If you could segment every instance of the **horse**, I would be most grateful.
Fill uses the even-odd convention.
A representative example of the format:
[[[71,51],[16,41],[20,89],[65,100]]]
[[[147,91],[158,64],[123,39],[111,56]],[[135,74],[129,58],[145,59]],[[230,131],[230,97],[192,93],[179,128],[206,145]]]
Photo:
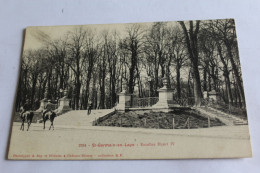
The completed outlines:
[[[22,106],[20,109],[20,118],[22,119],[22,123],[20,129],[21,130],[25,131],[24,130],[24,122],[27,121],[28,125],[27,132],[29,129],[30,125],[31,125],[34,114],[32,111],[24,111],[24,109]]]
[[[49,128],[49,130],[50,130],[52,126],[54,131],[54,127],[53,122],[56,116],[56,113],[52,111],[46,111],[48,112],[43,112],[42,119],[43,117],[43,125],[44,123],[43,129],[45,129],[45,124],[47,120],[50,120],[51,124]]]

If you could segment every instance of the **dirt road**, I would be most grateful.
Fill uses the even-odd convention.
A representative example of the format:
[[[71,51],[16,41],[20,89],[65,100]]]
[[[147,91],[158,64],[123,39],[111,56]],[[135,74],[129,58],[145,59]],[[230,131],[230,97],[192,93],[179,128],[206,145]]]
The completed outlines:
[[[61,126],[56,126],[54,130],[42,130],[42,124],[32,124],[30,131],[19,131],[20,123],[14,123],[9,154],[9,159],[25,159],[32,160],[37,159],[46,160],[59,159],[57,160],[108,159],[137,159],[186,158],[203,158],[220,157],[224,158],[229,157],[233,157],[250,156],[251,151],[250,142],[248,135],[248,126],[241,126],[221,128],[173,130],[143,129],[104,127],[86,127],[82,128]]]

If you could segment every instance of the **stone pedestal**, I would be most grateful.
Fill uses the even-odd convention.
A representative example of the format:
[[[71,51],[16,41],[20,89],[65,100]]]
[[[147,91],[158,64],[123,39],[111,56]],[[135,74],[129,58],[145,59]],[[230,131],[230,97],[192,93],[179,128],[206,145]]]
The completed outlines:
[[[210,91],[208,94],[210,102],[211,101],[217,101],[217,92],[214,90]]]
[[[208,93],[209,92],[205,91],[203,93],[203,98],[206,99],[208,98]]]
[[[45,98],[40,101],[40,106],[38,110],[35,111],[37,112],[42,112],[45,108],[48,102],[47,98]]]
[[[61,114],[71,110],[70,105],[69,107],[70,99],[68,99],[68,91],[66,90],[64,90],[64,98],[63,96],[60,100],[59,98],[59,106],[57,110],[56,111],[57,114]]]
[[[44,100],[43,98],[40,102],[40,106],[38,110],[35,111],[37,112],[42,112],[45,108],[48,102],[47,95],[48,97],[48,88],[46,88],[44,95]]]
[[[173,110],[173,108],[180,107],[180,105],[176,104],[174,104],[173,97],[173,92],[174,90],[170,88],[168,88],[168,83],[166,78],[163,78],[163,82],[164,86],[158,90],[157,90],[159,93],[159,100],[156,104],[151,107],[155,109],[152,111],[156,111],[169,112]]]
[[[59,106],[57,110],[57,113],[60,114],[71,110],[70,105],[69,107],[70,99],[68,99],[65,95],[63,98],[59,99]]]
[[[119,96],[119,102],[116,107],[116,110],[121,111],[125,111],[129,109],[130,107],[131,99],[131,95],[126,93],[126,92],[124,89],[122,92],[118,94]]]

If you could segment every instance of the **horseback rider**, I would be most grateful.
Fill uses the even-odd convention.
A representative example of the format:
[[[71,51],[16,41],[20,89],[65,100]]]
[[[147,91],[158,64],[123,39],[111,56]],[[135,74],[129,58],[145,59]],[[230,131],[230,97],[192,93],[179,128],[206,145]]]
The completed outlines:
[[[27,99],[25,103],[22,107],[21,114],[25,113],[25,112],[30,110],[31,108],[31,106],[29,102],[29,99]]]
[[[20,109],[20,117],[22,121],[22,122],[20,130],[24,130],[24,123],[27,122],[28,124],[28,126],[27,131],[28,131],[33,119],[34,113],[32,110],[32,104],[31,106],[30,102],[28,98],[25,103]]]
[[[48,103],[47,103],[43,112],[43,116],[44,115],[48,112],[52,112],[52,105],[50,100],[48,100]]]

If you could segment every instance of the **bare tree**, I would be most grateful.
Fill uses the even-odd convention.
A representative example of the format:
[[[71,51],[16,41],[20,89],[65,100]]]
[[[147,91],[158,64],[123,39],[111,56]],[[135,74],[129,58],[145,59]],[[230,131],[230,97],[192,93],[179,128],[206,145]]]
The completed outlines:
[[[75,109],[79,109],[79,101],[81,86],[82,85],[81,81],[81,77],[83,70],[83,65],[82,60],[83,62],[82,50],[83,50],[87,33],[82,27],[75,29],[74,32],[70,32],[69,35],[68,45],[69,49],[69,55],[66,62],[69,66],[73,72],[75,80],[74,79],[74,83],[75,89],[74,87],[75,101]]]
[[[212,38],[215,39],[218,44],[218,48],[222,48],[222,50],[224,46],[225,48],[226,55],[229,60],[230,61],[234,77],[236,81],[237,86],[241,100],[241,102],[244,102],[244,93],[241,76],[239,66],[240,66],[239,61],[237,43],[236,37],[235,24],[233,19],[225,19],[227,20],[222,20],[210,21],[208,25],[208,31],[212,33]]]
[[[167,59],[169,59],[169,57],[166,49],[167,43],[167,29],[166,24],[168,23],[156,22],[148,30],[146,35],[146,39],[145,44],[146,42],[145,48],[145,52],[147,56],[147,61],[152,64],[153,70],[153,72],[151,72],[151,68],[149,74],[153,73],[154,77],[153,76],[154,83],[154,87],[152,87],[156,90],[157,88],[162,86],[162,80],[159,80],[159,70],[161,70],[161,79],[166,76],[165,75],[167,67],[166,66],[168,65],[172,62],[168,61],[170,63],[168,64],[167,63]]]
[[[168,47],[169,58],[167,68],[167,74],[170,74],[170,70],[169,69],[172,64],[171,63],[172,60],[174,65],[175,65],[176,75],[176,80],[177,96],[180,100],[181,96],[181,78],[180,80],[181,74],[181,69],[186,62],[187,60],[187,52],[185,48],[184,39],[183,35],[177,26],[169,30],[168,44],[167,48]],[[170,80],[170,78],[168,77],[169,79],[167,80]]]
[[[130,59],[129,78],[128,83],[129,93],[133,93],[134,92],[135,80],[136,69],[137,65],[138,57],[143,50],[142,51],[143,43],[143,32],[140,25],[138,24],[133,24],[127,28],[127,37],[121,41],[120,46],[123,50],[124,49],[129,52]]]
[[[200,21],[196,21],[195,26],[193,21],[189,21],[189,32],[188,30],[185,23],[182,21],[178,22],[181,26],[182,27],[185,38],[185,40],[189,56],[191,63],[192,72],[194,84],[194,92],[195,102],[195,106],[199,106],[201,105],[201,101],[202,95],[201,88],[200,75],[198,67],[199,63],[198,50],[198,35],[200,23]]]
[[[85,43],[84,47],[82,51],[82,55],[83,59],[82,63],[84,67],[83,67],[86,73],[85,91],[84,100],[84,108],[87,109],[89,97],[90,83],[92,76],[94,68],[94,66],[97,60],[100,55],[99,46],[98,40],[96,40],[93,32],[89,31],[88,31],[85,39]],[[94,80],[95,80],[93,77],[93,84],[95,87],[95,83]]]

